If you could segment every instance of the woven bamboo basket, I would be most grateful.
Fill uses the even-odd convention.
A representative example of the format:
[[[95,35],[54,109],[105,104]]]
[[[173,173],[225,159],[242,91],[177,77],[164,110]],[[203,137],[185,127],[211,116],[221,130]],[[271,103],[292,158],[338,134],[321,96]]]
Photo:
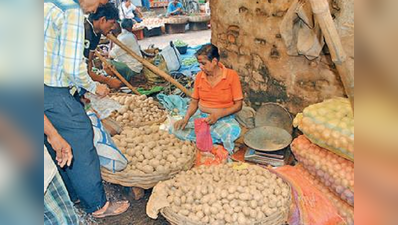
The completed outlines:
[[[137,175],[132,175],[125,171],[118,172],[114,173],[104,168],[101,168],[101,172],[103,180],[113,184],[118,184],[127,187],[137,187],[145,189],[149,189],[155,186],[159,181],[163,181],[171,179],[181,171],[185,171],[190,169],[194,166],[196,158],[196,151],[192,154],[192,158],[183,165],[182,169],[174,170],[169,173],[165,174],[159,174]]]
[[[257,221],[252,225],[282,225],[287,224],[288,215],[290,210],[290,208],[292,201],[292,197],[290,194],[288,200],[282,210],[278,211],[262,220],[263,221]],[[182,216],[172,211],[171,207],[169,206],[170,207],[165,207],[160,210],[160,212],[167,220],[170,224],[175,225],[206,225],[205,223],[197,222],[190,220],[188,217]],[[289,183],[287,183],[289,189],[289,193],[291,193],[291,188]],[[275,174],[279,177],[278,174],[274,173]]]

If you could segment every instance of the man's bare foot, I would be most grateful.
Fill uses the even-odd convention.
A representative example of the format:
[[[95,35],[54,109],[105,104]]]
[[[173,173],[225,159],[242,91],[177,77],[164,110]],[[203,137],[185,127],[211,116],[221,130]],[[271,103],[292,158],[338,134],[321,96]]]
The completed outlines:
[[[93,217],[98,218],[102,218],[110,216],[114,216],[119,215],[125,212],[126,212],[130,205],[131,204],[127,201],[110,202],[108,201],[102,208],[93,213],[92,212]]]

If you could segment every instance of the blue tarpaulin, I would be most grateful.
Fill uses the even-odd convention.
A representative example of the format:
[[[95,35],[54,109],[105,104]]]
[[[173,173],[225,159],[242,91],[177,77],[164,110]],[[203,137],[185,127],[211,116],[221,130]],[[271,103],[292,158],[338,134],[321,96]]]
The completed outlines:
[[[199,63],[195,63],[195,64],[189,66],[185,66],[183,64],[179,71],[181,73],[188,77],[190,77],[195,76],[199,71],[200,73],[200,68]],[[194,57],[195,57],[195,53],[204,45],[197,45],[199,46],[188,47],[187,53],[185,54],[181,54],[181,58],[182,60],[187,59]]]

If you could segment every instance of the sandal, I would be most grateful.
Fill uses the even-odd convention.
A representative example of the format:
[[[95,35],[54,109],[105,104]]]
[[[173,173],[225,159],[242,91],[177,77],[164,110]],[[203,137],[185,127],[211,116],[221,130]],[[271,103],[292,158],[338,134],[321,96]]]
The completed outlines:
[[[96,212],[92,213],[92,216],[95,218],[102,218],[106,217],[119,215],[127,211],[130,205],[131,204],[127,201],[122,201],[114,202],[112,203],[108,201],[104,206],[104,207]],[[102,212],[97,212],[99,211],[104,211]]]

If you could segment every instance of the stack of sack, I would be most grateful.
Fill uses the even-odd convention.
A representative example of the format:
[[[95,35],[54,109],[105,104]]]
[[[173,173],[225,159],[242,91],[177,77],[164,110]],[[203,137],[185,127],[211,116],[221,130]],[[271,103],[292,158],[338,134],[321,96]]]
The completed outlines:
[[[304,133],[291,143],[291,148],[299,164],[296,168],[301,171],[303,175],[327,197],[334,203],[340,214],[345,220],[346,224],[353,224],[354,196],[354,115],[349,100],[345,98],[336,98],[312,105],[304,109],[303,113],[299,113],[294,120],[293,125]]]

